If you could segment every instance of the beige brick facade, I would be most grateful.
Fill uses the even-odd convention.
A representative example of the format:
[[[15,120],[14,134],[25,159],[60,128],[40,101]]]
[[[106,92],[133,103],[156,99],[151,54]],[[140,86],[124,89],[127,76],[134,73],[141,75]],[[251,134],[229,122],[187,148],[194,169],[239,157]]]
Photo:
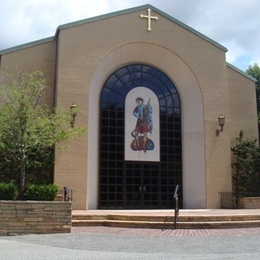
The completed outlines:
[[[167,75],[175,85],[180,95],[182,114],[183,184],[183,208],[220,208],[220,192],[231,191],[231,158],[230,147],[241,129],[246,130],[246,136],[250,138],[256,138],[258,134],[255,91],[255,83],[252,78],[227,63],[225,58],[226,48],[211,40],[152,6],[147,5],[58,27],[55,37],[0,52],[1,58],[1,72],[18,65],[29,70],[35,69],[42,70],[48,79],[50,90],[50,96],[47,102],[51,107],[55,101],[55,106],[68,109],[74,101],[85,113],[76,117],[76,124],[85,126],[89,129],[86,138],[71,141],[66,151],[56,153],[54,180],[60,187],[67,186],[73,190],[73,209],[91,209],[98,208],[99,141],[99,125],[100,93],[107,78],[116,70],[124,65],[136,63],[147,64],[157,68]],[[147,31],[147,19],[140,19],[140,14],[145,13],[150,6],[154,15],[158,16],[158,21],[152,21],[152,31]],[[216,137],[216,130],[219,126],[217,119],[220,114],[225,115],[226,121],[223,133]]]

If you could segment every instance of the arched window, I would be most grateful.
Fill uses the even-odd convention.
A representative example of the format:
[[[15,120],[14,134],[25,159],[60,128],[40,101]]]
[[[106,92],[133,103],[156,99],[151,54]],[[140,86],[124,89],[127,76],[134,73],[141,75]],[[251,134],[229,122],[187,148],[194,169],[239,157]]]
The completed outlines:
[[[142,208],[161,209],[173,208],[173,195],[175,187],[178,183],[182,187],[182,151],[181,128],[181,108],[180,99],[176,88],[172,82],[164,73],[153,67],[142,64],[130,64],[119,69],[109,76],[102,89],[100,100],[100,142],[99,185],[99,208],[116,208],[135,209]],[[159,104],[158,110],[159,116],[159,139],[160,137],[159,157],[159,161],[129,161],[125,160],[125,102],[127,94],[132,91],[141,87],[149,89],[157,97]],[[180,205],[182,205],[182,189],[180,191]]]

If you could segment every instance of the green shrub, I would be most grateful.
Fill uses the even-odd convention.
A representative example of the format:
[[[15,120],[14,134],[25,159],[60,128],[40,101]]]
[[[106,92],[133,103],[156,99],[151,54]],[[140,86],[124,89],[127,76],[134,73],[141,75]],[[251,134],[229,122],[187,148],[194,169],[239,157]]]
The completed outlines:
[[[18,196],[18,190],[15,184],[12,182],[7,183],[1,182],[0,185],[0,200],[16,200],[16,199]]]
[[[260,148],[257,140],[243,140],[245,131],[241,130],[238,137],[236,139],[236,145],[230,149],[233,153],[234,157],[234,162],[232,163],[232,167],[235,168],[235,172],[233,176],[235,192],[236,197],[243,196],[259,196],[260,192]]]
[[[26,191],[25,195],[27,200],[46,201],[53,201],[55,198],[58,192],[58,186],[54,184],[35,184],[29,183],[26,187]]]

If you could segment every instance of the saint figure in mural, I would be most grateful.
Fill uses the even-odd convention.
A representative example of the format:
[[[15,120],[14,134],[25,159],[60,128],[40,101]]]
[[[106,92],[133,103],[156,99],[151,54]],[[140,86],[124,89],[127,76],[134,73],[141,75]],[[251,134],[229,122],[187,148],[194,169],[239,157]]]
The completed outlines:
[[[131,134],[134,139],[131,144],[131,149],[135,151],[142,151],[142,149],[145,153],[147,150],[153,150],[154,148],[154,142],[150,139],[148,137],[148,133],[152,134],[153,127],[152,112],[151,99],[148,100],[147,104],[144,104],[144,102],[143,98],[139,97],[136,100],[137,105],[134,110],[133,114],[137,119],[136,125],[134,130]]]

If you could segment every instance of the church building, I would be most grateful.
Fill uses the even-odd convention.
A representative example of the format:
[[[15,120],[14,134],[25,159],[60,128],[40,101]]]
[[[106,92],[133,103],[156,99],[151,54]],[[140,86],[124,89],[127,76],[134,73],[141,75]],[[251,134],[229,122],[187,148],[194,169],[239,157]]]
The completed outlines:
[[[174,204],[174,190],[179,185],[180,209],[195,209],[220,208],[220,192],[232,192],[232,157],[230,149],[242,128],[245,132],[245,138],[258,138],[258,132],[255,87],[255,80],[226,61],[227,48],[149,4],[141,6],[67,24],[58,26],[55,36],[0,51],[0,73],[18,67],[29,72],[40,70],[48,80],[49,95],[45,102],[51,107],[59,107],[69,110],[73,103],[83,111],[75,117],[75,125],[87,127],[87,136],[70,141],[66,150],[56,152],[54,171],[54,182],[62,188],[66,186],[73,191],[73,209],[172,209]]]

